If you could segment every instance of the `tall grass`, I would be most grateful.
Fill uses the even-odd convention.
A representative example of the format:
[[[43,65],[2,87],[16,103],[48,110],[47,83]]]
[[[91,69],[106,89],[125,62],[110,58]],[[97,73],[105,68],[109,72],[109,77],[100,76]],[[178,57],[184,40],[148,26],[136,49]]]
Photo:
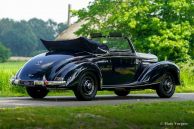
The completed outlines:
[[[15,75],[18,70],[23,66],[25,62],[21,62],[21,61],[19,62],[12,62],[0,63],[0,96],[21,96],[19,95],[23,96],[25,93],[24,89],[19,87],[13,87],[10,83],[10,78],[14,75]]]
[[[18,62],[12,62],[0,63],[0,96],[22,96],[26,95],[25,90],[25,89],[20,87],[12,86],[9,81],[12,76],[15,75],[18,70],[23,66],[25,62],[20,61]],[[177,87],[177,92],[194,92],[194,60],[184,63],[180,63],[178,64],[181,70],[181,76],[180,74],[181,80],[181,86],[179,87]],[[140,92],[140,93],[144,93],[144,92]],[[146,93],[150,93],[148,92],[146,92]]]
[[[194,92],[194,60],[190,60],[192,61],[184,62],[178,64],[181,70],[180,73],[181,83],[181,87],[178,87],[177,90],[179,92],[183,92],[181,91],[188,92]]]

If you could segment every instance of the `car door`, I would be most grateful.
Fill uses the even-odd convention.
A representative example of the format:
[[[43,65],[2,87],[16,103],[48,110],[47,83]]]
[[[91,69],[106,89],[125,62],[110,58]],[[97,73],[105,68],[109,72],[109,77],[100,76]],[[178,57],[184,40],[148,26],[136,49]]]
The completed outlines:
[[[97,63],[101,70],[103,79],[103,85],[108,88],[108,87],[117,86],[125,84],[128,84],[134,81],[134,78],[136,70],[136,55],[133,48],[130,45],[129,41],[126,39],[122,37],[118,38],[117,36],[116,38],[106,39],[106,44],[109,48],[110,49],[109,54],[108,53],[105,57],[104,55],[103,58],[99,59]]]
[[[136,70],[136,58],[135,53],[132,53],[127,51],[123,52],[125,51],[121,52],[115,52],[113,56],[111,57],[112,67],[112,74],[111,79],[112,77],[112,84],[110,85],[127,84],[132,83],[134,80],[134,78]]]

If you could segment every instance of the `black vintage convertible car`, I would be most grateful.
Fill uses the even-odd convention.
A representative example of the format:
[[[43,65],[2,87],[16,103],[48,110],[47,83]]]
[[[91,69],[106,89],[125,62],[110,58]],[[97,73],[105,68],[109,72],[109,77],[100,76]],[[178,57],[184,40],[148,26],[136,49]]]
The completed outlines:
[[[104,36],[100,34],[93,34],[90,39],[82,37],[73,40],[55,41],[42,41],[48,52],[35,56],[24,65],[24,67],[19,70],[15,77],[10,80],[12,84],[26,87],[27,93],[33,98],[44,98],[51,89],[69,89],[74,91],[74,93],[78,100],[93,100],[98,90],[113,90],[117,96],[127,96],[131,90],[154,89],[160,98],[169,98],[175,93],[175,86],[180,84],[179,73],[179,68],[174,63],[167,61],[158,62],[158,58],[152,54],[137,53],[130,39],[121,35],[114,35]]]

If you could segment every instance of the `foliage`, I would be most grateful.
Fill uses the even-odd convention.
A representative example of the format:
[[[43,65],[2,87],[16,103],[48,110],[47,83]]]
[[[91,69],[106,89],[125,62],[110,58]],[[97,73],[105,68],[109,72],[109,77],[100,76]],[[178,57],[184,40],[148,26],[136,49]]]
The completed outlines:
[[[33,18],[28,21],[24,21],[24,20],[17,22],[19,21],[14,21],[10,19],[1,19],[0,22],[0,42],[2,42],[8,49],[9,47],[12,53],[12,56],[31,56],[41,52],[39,51],[41,51],[45,50],[43,46],[40,41],[40,38],[48,40],[53,40],[55,36],[59,34],[61,30],[63,30],[67,27],[66,24],[60,23],[58,24],[52,20],[44,21],[40,19]]]
[[[191,61],[183,62],[182,62],[178,64],[181,70],[181,75],[180,73],[181,79],[181,83],[183,87],[182,88],[189,86],[190,87],[194,87],[194,60],[189,60]]]
[[[131,35],[136,47],[139,51],[146,52],[150,52],[156,54],[160,60],[184,61],[194,56],[193,49],[194,51],[194,4],[193,0],[181,0],[177,1],[171,0],[97,0],[90,3],[87,9],[83,9],[76,11],[72,11],[74,15],[79,17],[79,20],[83,20],[87,21],[77,33],[79,35],[83,35],[87,36],[91,34],[89,33],[100,32],[106,34],[110,32],[121,32],[128,36]]]
[[[3,62],[5,62],[10,56],[10,50],[4,46],[0,43],[0,63]]]
[[[185,102],[165,102],[143,103],[127,104],[109,105],[89,106],[67,107],[69,108],[53,106],[49,107],[27,107],[5,108],[0,108],[0,128],[4,129],[17,128],[24,128],[35,129],[39,128],[50,129],[54,128],[63,129],[162,129],[180,129],[185,128],[189,129],[193,128],[194,124],[194,101],[187,101]]]

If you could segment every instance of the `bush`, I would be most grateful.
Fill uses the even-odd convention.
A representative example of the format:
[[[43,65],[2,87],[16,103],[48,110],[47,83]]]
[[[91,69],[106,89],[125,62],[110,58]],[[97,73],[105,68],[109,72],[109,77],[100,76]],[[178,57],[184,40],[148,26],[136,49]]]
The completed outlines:
[[[181,75],[180,73],[181,77],[181,82],[182,86],[187,87],[192,87],[192,89],[194,89],[193,85],[194,87],[194,60],[188,60],[190,61],[178,63],[179,66],[181,70]]]
[[[4,46],[0,43],[0,62],[5,62],[10,56],[10,50]]]

